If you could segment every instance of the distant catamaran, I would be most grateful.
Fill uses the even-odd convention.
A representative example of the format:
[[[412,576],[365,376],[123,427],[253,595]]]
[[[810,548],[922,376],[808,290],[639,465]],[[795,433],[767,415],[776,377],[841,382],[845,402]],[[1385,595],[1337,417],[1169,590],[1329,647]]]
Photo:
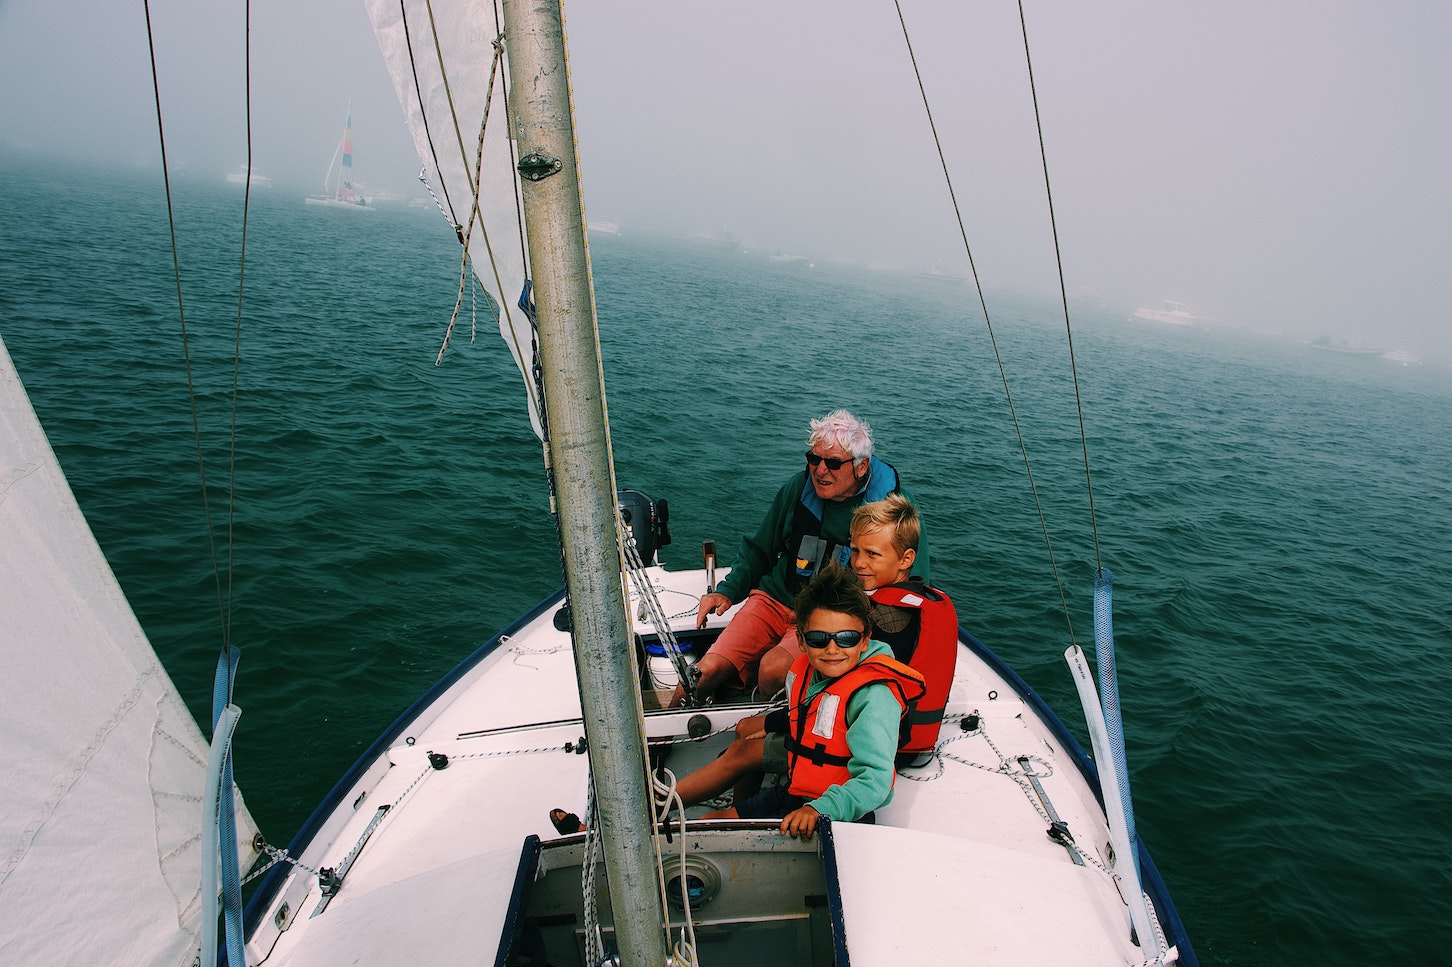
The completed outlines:
[[[362,193],[362,186],[354,180],[352,165],[351,103],[350,102],[343,136],[330,162],[324,181],[324,193],[320,195],[310,195],[304,200],[311,205],[329,205],[371,211],[371,207]]]

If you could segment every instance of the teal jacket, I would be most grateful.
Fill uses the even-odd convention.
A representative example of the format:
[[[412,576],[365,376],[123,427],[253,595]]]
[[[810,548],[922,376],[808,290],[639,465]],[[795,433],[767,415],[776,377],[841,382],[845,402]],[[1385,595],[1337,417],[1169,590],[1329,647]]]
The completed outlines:
[[[812,486],[804,469],[792,476],[778,492],[756,533],[743,539],[730,573],[715,589],[735,603],[742,601],[751,590],[758,588],[789,608],[794,606],[797,584],[794,578],[796,547],[791,546],[798,506],[807,504],[804,498]],[[916,504],[913,496],[902,484],[892,467],[874,457],[871,461],[868,481],[861,492],[843,501],[820,501],[810,492],[814,505],[811,509],[821,517],[821,536],[834,544],[847,545],[852,513],[865,502],[882,498],[895,489]],[[924,525],[911,574],[930,584],[927,529]]]
[[[833,821],[855,821],[872,811],[888,804],[891,800],[902,707],[887,684],[879,682],[861,688],[848,699],[846,714],[848,747],[850,751],[848,770],[851,777],[845,784],[830,787],[822,796],[806,803]],[[862,659],[879,653],[892,657],[891,647],[874,639],[862,653]],[[807,699],[813,698],[826,687],[827,681],[811,670],[812,680],[808,683]],[[788,675],[787,693],[792,694],[793,678]]]

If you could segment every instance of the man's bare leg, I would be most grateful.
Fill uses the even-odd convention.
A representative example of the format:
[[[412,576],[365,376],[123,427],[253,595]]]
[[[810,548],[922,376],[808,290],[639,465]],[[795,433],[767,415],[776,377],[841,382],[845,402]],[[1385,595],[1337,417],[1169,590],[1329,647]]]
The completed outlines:
[[[786,678],[795,660],[791,652],[780,646],[775,646],[762,657],[758,671],[758,693],[763,700],[770,700],[785,687]]]
[[[695,666],[699,676],[696,688],[698,698],[703,702],[714,694],[717,689],[730,682],[739,680],[739,672],[729,660],[707,651],[698,661]],[[672,708],[683,706],[686,694],[683,685],[677,684],[668,706]]]

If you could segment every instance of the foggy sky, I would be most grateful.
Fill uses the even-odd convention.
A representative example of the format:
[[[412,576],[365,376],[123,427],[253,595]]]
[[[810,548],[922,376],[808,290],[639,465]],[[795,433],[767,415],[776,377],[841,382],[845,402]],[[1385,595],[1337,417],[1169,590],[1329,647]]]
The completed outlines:
[[[1168,297],[1238,327],[1353,340],[1452,362],[1452,316],[1440,282],[1452,253],[1447,169],[1452,127],[1445,101],[1452,86],[1452,5],[1441,3],[1202,2],[1026,0],[1030,41],[1068,291],[1127,311]],[[755,249],[967,273],[967,262],[891,2],[859,0],[738,0],[732,3],[571,0],[566,9],[588,214],[619,222],[626,231],[730,232]],[[902,0],[979,274],[987,286],[1052,291],[1057,281],[1016,5],[1004,0]],[[253,162],[285,191],[318,191],[352,101],[355,171],[369,186],[414,195],[418,166],[360,0],[254,0],[251,28]],[[12,150],[75,156],[109,167],[159,164],[143,4],[80,0],[0,0],[0,145]],[[217,182],[246,159],[242,4],[153,2],[168,154],[174,171]]]

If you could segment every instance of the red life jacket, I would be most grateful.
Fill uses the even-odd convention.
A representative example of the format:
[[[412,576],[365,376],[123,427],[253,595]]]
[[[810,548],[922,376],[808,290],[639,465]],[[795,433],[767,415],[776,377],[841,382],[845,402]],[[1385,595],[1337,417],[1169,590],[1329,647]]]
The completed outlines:
[[[920,614],[918,641],[907,664],[920,673],[926,685],[926,693],[914,708],[909,710],[906,723],[908,727],[907,736],[900,744],[900,753],[926,753],[935,747],[956,665],[959,630],[955,608],[946,595],[934,588],[927,588],[921,593],[899,586],[885,586],[868,593],[874,602],[896,607],[917,609]]]
[[[860,688],[879,682],[886,683],[905,712],[923,695],[925,688],[921,674],[884,653],[865,658],[850,671],[829,683],[808,701],[806,697],[812,673],[807,656],[801,655],[793,666],[793,686],[788,707],[789,728],[786,737],[786,747],[789,757],[790,793],[810,799],[819,797],[831,786],[844,784],[851,778],[847,767],[851,753],[847,741],[846,713],[849,699]]]

